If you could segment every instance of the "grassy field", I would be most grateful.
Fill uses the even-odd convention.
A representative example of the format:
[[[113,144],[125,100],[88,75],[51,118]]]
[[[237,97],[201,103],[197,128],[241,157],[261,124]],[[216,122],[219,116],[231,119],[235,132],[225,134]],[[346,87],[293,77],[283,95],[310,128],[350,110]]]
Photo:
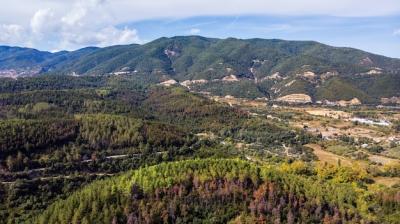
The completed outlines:
[[[400,183],[400,177],[377,177],[373,178],[377,184],[381,184],[389,187],[395,186],[393,185],[398,184]]]
[[[313,149],[313,153],[318,157],[319,161],[329,163],[327,164],[337,165],[339,162],[340,159],[340,164],[344,166],[352,166],[356,161],[353,160],[342,156],[337,155],[333,153],[324,150],[323,151],[321,146],[317,144],[308,144],[304,146],[306,146],[312,149]]]

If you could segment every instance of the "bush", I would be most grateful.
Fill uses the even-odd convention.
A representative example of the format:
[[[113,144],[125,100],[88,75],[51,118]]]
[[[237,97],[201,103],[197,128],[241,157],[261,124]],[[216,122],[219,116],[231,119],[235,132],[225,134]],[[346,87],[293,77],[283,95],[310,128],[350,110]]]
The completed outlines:
[[[373,145],[369,147],[368,146],[367,150],[372,153],[379,153],[385,150],[384,149],[382,146],[377,145]]]

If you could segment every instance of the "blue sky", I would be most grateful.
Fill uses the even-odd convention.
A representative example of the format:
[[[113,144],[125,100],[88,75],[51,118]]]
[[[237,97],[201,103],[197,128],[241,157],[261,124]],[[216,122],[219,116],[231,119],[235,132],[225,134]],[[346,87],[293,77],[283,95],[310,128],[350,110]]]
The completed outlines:
[[[0,9],[0,45],[6,45],[30,47],[48,51],[73,50],[88,46],[97,46],[102,47],[119,44],[145,43],[164,36],[169,37],[179,35],[197,35],[220,38],[232,37],[241,38],[275,38],[291,40],[313,40],[335,46],[353,47],[383,55],[400,58],[400,0],[337,0],[333,1],[311,0],[194,0],[70,0],[12,0],[0,0],[3,5]]]
[[[273,16],[251,15],[244,15],[240,16],[212,16],[196,17],[181,19],[162,19],[142,21],[131,23],[121,24],[120,27],[134,27],[141,36],[144,41],[152,40],[161,36],[165,36],[169,37],[177,35],[197,35],[222,38],[230,37],[245,38],[276,38],[290,40],[313,40],[335,46],[344,46],[357,48],[376,53],[394,57],[400,57],[400,34],[395,34],[396,30],[400,25],[400,16],[380,17],[343,17],[321,16]]]

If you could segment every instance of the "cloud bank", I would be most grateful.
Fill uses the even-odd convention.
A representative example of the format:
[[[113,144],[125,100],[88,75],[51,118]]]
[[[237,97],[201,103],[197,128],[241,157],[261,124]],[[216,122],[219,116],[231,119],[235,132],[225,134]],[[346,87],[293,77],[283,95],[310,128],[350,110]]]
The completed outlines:
[[[106,0],[77,0],[66,10],[61,11],[56,8],[41,8],[35,11],[29,20],[29,26],[24,27],[16,24],[0,24],[0,43],[12,45],[17,44],[30,47],[34,47],[42,45],[46,45],[46,49],[52,51],[65,50],[72,50],[87,46],[97,46],[102,47],[112,45],[122,44],[139,43],[140,39],[135,29],[117,27],[111,14],[107,11]]]
[[[1,24],[0,27],[0,43],[19,44],[23,39],[24,28],[22,26],[15,24]]]
[[[141,43],[140,33],[133,27],[121,25],[146,20],[166,19],[178,20],[184,18],[200,16],[235,16],[250,15],[289,16],[323,16],[346,17],[378,17],[400,15],[400,0],[338,0],[332,1],[310,0],[249,0],[245,1],[239,0],[161,0],[157,1],[151,0],[70,0],[66,1],[58,0],[14,0],[3,4],[0,8],[0,44],[27,46],[50,50],[59,50],[64,49],[71,50],[86,46],[106,46],[116,44]],[[196,27],[191,27],[187,29],[186,34],[203,34],[203,30]],[[267,28],[272,30],[287,29],[277,26]]]

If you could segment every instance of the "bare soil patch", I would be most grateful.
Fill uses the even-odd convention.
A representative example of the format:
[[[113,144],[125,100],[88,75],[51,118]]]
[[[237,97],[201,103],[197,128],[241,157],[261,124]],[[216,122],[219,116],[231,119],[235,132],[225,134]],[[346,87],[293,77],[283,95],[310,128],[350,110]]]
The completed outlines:
[[[374,177],[376,178],[372,178],[374,179],[375,183],[384,185],[390,187],[391,187],[396,184],[400,184],[400,177]]]
[[[327,162],[328,164],[337,165],[340,159],[340,164],[345,166],[349,166],[349,167],[353,165],[355,161],[351,160],[351,159],[340,156],[330,152],[328,152],[322,149],[320,145],[314,144],[308,144],[304,146],[306,146],[312,149],[313,149],[314,154],[316,155],[321,162]]]

